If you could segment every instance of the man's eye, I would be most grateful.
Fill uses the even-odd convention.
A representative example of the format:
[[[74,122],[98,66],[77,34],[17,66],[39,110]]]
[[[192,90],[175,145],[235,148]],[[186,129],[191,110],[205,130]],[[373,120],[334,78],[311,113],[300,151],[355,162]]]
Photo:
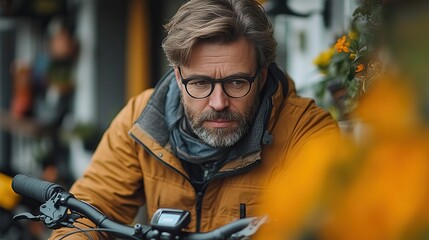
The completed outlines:
[[[249,83],[248,81],[241,79],[234,79],[232,80],[231,80],[226,83],[227,85],[227,87],[236,88],[241,88],[246,87]]]
[[[210,87],[211,85],[209,81],[205,80],[193,80],[189,82],[188,81],[188,86],[190,87],[197,88],[201,88]]]

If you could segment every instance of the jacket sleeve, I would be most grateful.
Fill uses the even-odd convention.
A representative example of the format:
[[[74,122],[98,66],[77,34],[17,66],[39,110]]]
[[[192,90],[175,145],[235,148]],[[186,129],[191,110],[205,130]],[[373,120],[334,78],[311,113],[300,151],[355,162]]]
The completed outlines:
[[[284,110],[283,108],[283,122],[287,124],[288,147],[286,148],[289,153],[288,155],[293,157],[294,153],[299,153],[308,142],[326,136],[326,135],[339,136],[340,132],[337,121],[333,119],[330,113],[317,105],[313,99],[297,95],[295,85],[291,78],[287,75],[288,81],[288,94]]]
[[[302,144],[304,144],[310,140],[329,134],[340,134],[338,124],[326,110],[322,109],[315,104],[312,100],[300,118],[292,134],[292,139],[294,140],[293,145],[294,148],[300,148]]]
[[[143,109],[149,97],[151,91],[147,91],[137,97],[130,100],[126,106],[120,111],[104,134],[93,156],[90,164],[84,175],[73,184],[70,191],[76,198],[87,202],[93,205],[110,218],[122,223],[130,224],[134,218],[140,206],[144,204],[143,180],[139,160],[137,153],[137,145],[128,135],[129,130]],[[71,229],[64,229],[64,228],[53,232],[51,239],[56,239]],[[76,235],[76,239],[87,238],[82,234]]]
[[[341,134],[338,125],[337,121],[334,120],[329,112],[317,106],[313,101],[309,101],[305,107],[301,105],[299,112],[302,112],[296,115],[297,117],[294,127],[291,134],[291,141],[289,145],[289,160],[293,161],[297,156],[302,154],[302,151],[306,151],[307,147],[310,143],[315,141],[319,141],[319,139],[327,139],[333,137],[339,137]]]

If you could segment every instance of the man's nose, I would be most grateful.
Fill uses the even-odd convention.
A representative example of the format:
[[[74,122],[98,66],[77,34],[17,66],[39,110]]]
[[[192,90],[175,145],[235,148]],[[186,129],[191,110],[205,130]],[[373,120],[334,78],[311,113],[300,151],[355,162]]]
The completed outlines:
[[[213,109],[217,111],[221,111],[229,106],[229,98],[223,90],[221,85],[220,83],[216,83],[214,88],[213,91],[209,97],[209,106],[213,108]]]

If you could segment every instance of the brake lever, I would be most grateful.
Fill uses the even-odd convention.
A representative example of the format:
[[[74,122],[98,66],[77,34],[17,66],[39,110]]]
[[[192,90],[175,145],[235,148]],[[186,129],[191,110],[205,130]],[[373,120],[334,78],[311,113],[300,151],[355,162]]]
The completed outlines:
[[[24,220],[41,221],[42,215],[38,215],[36,216],[30,213],[26,212],[25,213],[21,213],[14,216],[13,219],[14,221],[23,220]]]
[[[67,214],[68,208],[60,204],[72,195],[65,193],[58,193],[53,195],[50,199],[40,206],[39,210],[41,214],[39,215],[34,215],[27,212],[16,215],[13,218],[13,220],[23,220],[21,219],[36,221],[42,221],[48,228],[55,229],[62,227],[69,224],[69,221],[74,221],[80,217],[75,214]]]

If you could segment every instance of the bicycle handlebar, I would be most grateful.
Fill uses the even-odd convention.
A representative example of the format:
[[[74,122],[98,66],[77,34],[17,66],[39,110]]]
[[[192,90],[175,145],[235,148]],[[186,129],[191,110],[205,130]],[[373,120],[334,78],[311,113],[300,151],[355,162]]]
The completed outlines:
[[[60,185],[26,176],[27,175],[19,174],[12,179],[12,189],[17,193],[23,196],[28,197],[43,202],[51,201],[52,197],[57,194],[61,194],[58,200],[60,205],[64,206],[81,214],[90,220],[100,228],[109,229],[109,231],[123,237],[136,238],[136,236],[142,239],[156,239],[160,234],[158,230],[146,225],[137,224],[133,227],[118,223],[110,219],[93,206],[87,203],[77,199],[72,195],[66,192]],[[239,237],[244,237],[239,234],[248,227],[258,218],[250,217],[235,221],[209,232],[203,233],[193,233],[183,232],[179,233],[180,239],[192,240],[225,239],[235,234]],[[250,226],[254,228],[256,226]]]
[[[33,178],[27,176],[22,174],[17,174],[13,179],[12,184],[12,188],[15,192],[19,194],[41,202],[45,202],[49,199],[57,192],[65,191],[64,188],[57,184],[42,180]]]

